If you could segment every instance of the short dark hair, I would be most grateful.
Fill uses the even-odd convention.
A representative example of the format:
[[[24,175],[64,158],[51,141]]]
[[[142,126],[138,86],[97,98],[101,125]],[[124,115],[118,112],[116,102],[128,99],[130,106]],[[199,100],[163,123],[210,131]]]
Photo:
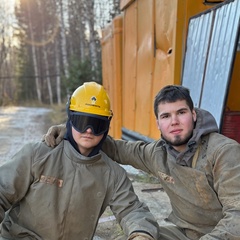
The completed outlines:
[[[178,100],[186,100],[186,102],[190,109],[192,111],[194,107],[192,99],[190,95],[190,93],[189,89],[183,86],[179,85],[167,85],[159,91],[157,95],[155,96],[154,105],[154,112],[157,119],[158,117],[158,105],[161,103],[170,103],[175,102]]]

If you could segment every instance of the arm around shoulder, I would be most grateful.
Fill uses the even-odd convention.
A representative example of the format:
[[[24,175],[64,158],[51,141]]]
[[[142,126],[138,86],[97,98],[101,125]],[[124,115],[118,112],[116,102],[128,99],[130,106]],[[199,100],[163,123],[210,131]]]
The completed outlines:
[[[42,140],[43,141],[50,147],[54,147],[58,145],[63,139],[66,132],[66,125],[64,124],[58,124],[60,125],[55,125],[50,127],[47,132],[47,133],[43,135]]]

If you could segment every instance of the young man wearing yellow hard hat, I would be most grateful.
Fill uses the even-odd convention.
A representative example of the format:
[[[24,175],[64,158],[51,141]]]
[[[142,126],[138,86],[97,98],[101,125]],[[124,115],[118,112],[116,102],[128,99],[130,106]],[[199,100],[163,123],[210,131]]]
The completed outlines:
[[[0,239],[31,239],[66,240],[93,239],[94,234],[100,217],[108,205],[109,206],[129,239],[140,240],[148,240],[157,239],[158,233],[158,227],[157,223],[145,204],[140,202],[133,190],[132,185],[126,174],[125,170],[109,158],[100,150],[103,142],[107,135],[111,119],[113,115],[110,106],[108,95],[102,86],[93,82],[84,84],[75,90],[71,97],[67,106],[68,119],[66,129],[65,139],[54,149],[42,142],[26,144],[10,161],[0,167],[0,222],[2,222]]]

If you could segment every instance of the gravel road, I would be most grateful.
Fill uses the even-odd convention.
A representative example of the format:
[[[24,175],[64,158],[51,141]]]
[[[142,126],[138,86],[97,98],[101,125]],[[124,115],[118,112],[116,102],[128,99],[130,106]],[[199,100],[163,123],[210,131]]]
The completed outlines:
[[[46,129],[45,128],[45,121],[46,123],[45,116],[51,110],[44,108],[17,107],[0,107],[0,165],[6,161],[15,153],[25,144],[29,142],[41,140],[41,136],[45,133]]]
[[[40,141],[42,136],[47,131],[46,115],[51,110],[44,108],[14,107],[0,107],[0,166],[6,161],[25,144],[34,141]],[[139,197],[140,200],[145,202],[149,206],[150,210],[154,215],[160,225],[170,224],[164,220],[169,214],[171,209],[168,197],[165,192],[161,190],[161,184],[137,182],[134,176],[139,175],[141,172],[130,167],[124,167],[132,180],[135,191]],[[121,240],[126,239],[123,234],[112,213],[108,208],[100,219],[94,240]]]

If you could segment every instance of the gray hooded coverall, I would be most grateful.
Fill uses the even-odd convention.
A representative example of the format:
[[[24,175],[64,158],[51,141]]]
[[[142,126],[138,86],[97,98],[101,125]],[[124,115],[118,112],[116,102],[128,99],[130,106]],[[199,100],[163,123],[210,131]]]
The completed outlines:
[[[200,109],[196,109],[197,115],[197,121],[191,138],[188,143],[187,148],[184,152],[179,153],[172,148],[169,144],[162,139],[149,143],[145,143],[141,141],[135,142],[129,142],[122,140],[115,140],[108,137],[103,145],[103,149],[110,158],[122,164],[129,164],[136,168],[155,175],[159,180],[170,199],[172,211],[168,219],[178,227],[161,228],[162,232],[159,238],[161,240],[183,240],[187,239],[214,240],[240,240],[240,144],[222,135],[217,133],[218,129],[214,117],[208,112]]]
[[[83,240],[92,239],[98,223],[98,220],[108,205],[113,212],[117,220],[121,225],[126,235],[128,235],[135,231],[145,231],[157,239],[158,233],[158,226],[153,216],[149,211],[146,205],[140,202],[134,192],[130,181],[126,176],[125,170],[116,163],[111,160],[102,152],[92,157],[86,157],[78,153],[68,141],[64,140],[54,149],[47,147],[45,143],[27,144],[14,156],[12,160],[0,167],[0,222],[2,222],[1,235],[0,239],[45,240]]]

